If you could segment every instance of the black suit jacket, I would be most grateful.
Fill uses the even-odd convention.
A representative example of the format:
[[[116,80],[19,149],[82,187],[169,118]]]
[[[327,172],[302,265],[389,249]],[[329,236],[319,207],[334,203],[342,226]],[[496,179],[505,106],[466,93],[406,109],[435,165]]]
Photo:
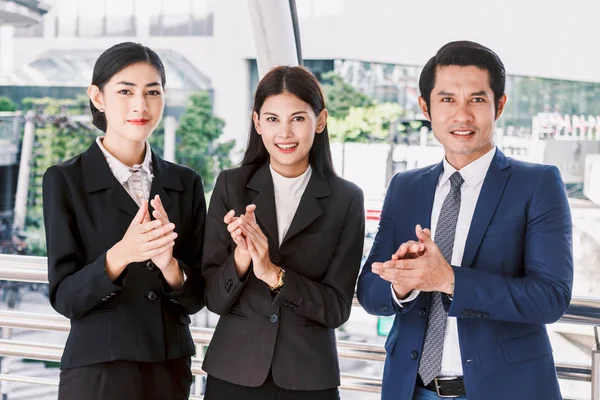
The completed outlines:
[[[289,390],[320,390],[339,386],[340,380],[335,330],[349,318],[356,281],[360,266],[364,237],[364,216],[363,193],[357,186],[338,177],[323,177],[314,170],[286,236],[279,247],[273,183],[268,164],[260,167],[246,166],[222,172],[219,176],[211,199],[207,220],[207,231],[202,269],[207,283],[207,307],[221,316],[206,355],[203,368],[208,374],[236,384],[253,387],[263,384],[270,370],[277,385]],[[223,221],[224,215],[233,208],[237,215],[244,213],[247,204],[255,204],[257,221],[268,238],[271,262],[285,269],[284,286],[277,296],[272,296],[267,284],[257,279],[251,270],[242,280],[238,278],[233,259],[234,244]]]
[[[153,362],[193,355],[195,348],[189,331],[190,315],[204,307],[204,284],[200,273],[206,207],[201,179],[196,172],[186,167],[166,162],[153,153],[154,177],[151,188],[151,197],[159,194],[178,235],[173,252],[188,278],[181,290],[171,291],[159,270],[151,261],[130,264],[113,283],[105,272],[105,253],[122,238],[139,207],[113,175],[98,145],[94,142],[88,150],[72,159],[49,168],[45,174],[43,184],[43,202],[48,258],[48,275],[50,286],[50,301],[54,309],[71,320],[71,329],[61,362],[61,368],[65,369],[116,360],[127,360]]]

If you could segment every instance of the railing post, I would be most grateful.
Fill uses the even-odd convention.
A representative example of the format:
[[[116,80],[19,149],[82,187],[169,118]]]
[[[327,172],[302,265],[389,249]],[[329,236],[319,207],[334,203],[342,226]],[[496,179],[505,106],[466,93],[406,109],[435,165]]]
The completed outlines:
[[[595,341],[595,345],[592,351],[592,358],[591,381],[592,393],[591,400],[600,400],[600,326],[594,326]]]

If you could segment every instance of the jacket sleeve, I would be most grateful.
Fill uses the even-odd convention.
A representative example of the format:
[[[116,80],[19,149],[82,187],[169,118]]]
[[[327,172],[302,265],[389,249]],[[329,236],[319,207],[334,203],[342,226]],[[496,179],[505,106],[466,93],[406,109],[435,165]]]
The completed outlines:
[[[43,209],[47,248],[48,264],[48,275],[50,295],[50,303],[56,311],[68,318],[74,320],[79,319],[95,306],[107,300],[110,295],[122,289],[122,286],[112,282],[105,272],[106,252],[89,264],[84,264],[83,250],[77,226],[70,188],[59,167],[51,167],[46,172],[43,179]]]
[[[369,314],[381,316],[389,316],[397,313],[404,314],[411,310],[415,302],[411,301],[406,303],[401,307],[394,301],[391,290],[390,283],[372,272],[371,266],[375,262],[382,262],[389,261],[397,249],[396,245],[393,215],[394,203],[394,193],[398,191],[397,185],[399,185],[398,178],[401,174],[397,174],[392,179],[388,187],[381,212],[378,230],[369,255],[358,280],[357,293],[358,300],[361,305]]]
[[[291,305],[296,313],[330,328],[337,328],[347,321],[350,315],[356,282],[360,267],[364,242],[365,220],[363,191],[358,188],[346,213],[345,222],[335,249],[334,254],[327,271],[322,280],[318,282],[313,281],[289,269],[285,270],[284,284],[281,290],[273,299],[273,303],[282,306]]]
[[[246,283],[248,274],[242,280],[238,276],[234,261],[234,255],[235,245],[223,220],[224,217],[231,208],[227,190],[227,180],[226,171],[222,171],[218,176],[210,202],[207,216],[206,227],[207,236],[204,245],[204,256],[202,264],[202,274],[206,281],[206,304],[209,310],[219,315],[226,315],[239,297]]]
[[[183,307],[188,314],[193,314],[201,310],[206,305],[205,296],[205,282],[201,272],[201,267],[205,234],[206,206],[203,187],[201,179],[199,175],[195,174],[191,196],[192,196],[193,202],[190,215],[181,215],[182,219],[190,218],[189,231],[185,232],[180,232],[183,242],[177,246],[176,251],[174,255],[187,278],[180,290],[172,290],[162,275],[160,280],[162,291],[169,297],[170,301]]]
[[[572,223],[569,205],[564,184],[556,167],[550,166],[543,171],[535,189],[529,206],[526,225],[524,251],[524,273],[519,277],[510,277],[488,272],[478,268],[453,268],[455,273],[455,289],[448,315],[465,318],[476,318],[482,317],[502,321],[526,323],[548,324],[556,321],[562,316],[569,306],[572,294],[573,272],[572,237]]]

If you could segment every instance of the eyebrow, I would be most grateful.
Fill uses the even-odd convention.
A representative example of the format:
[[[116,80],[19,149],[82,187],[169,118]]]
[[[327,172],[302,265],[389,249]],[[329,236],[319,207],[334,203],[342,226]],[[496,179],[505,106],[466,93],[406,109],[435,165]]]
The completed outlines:
[[[471,93],[471,96],[488,96],[488,94],[486,91],[482,90],[480,91]],[[443,90],[437,93],[438,96],[455,96],[455,94],[450,92],[447,92]]]
[[[138,86],[134,83],[125,81],[121,81],[116,83],[122,85],[135,87]],[[158,82],[153,82],[145,85],[145,87],[149,87],[160,86],[162,85]]]
[[[305,111],[297,111],[293,113],[290,115],[293,116],[300,114],[307,114],[307,112]],[[263,114],[266,114],[274,116],[279,116],[275,113],[271,112],[263,112]]]

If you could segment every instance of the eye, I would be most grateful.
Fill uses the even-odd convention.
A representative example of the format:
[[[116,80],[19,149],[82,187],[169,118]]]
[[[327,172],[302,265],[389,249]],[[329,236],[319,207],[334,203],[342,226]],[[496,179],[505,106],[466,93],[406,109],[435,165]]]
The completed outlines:
[[[450,97],[443,97],[442,99],[441,97],[441,102],[452,102],[452,98]]]
[[[161,94],[161,92],[157,90],[152,90],[146,93],[149,95],[154,96],[160,96]]]
[[[122,89],[117,92],[120,94],[126,95],[131,94],[131,91],[127,89]]]
[[[270,116],[272,117],[268,117],[267,116],[266,121],[271,122],[275,122],[278,120],[276,119],[278,118],[274,117]]]
[[[472,101],[476,103],[482,103],[486,101],[484,99],[480,97],[475,97],[477,98],[473,98]]]
[[[294,118],[293,116],[293,121],[297,121],[298,122],[303,121],[306,119],[302,116],[295,116]]]

